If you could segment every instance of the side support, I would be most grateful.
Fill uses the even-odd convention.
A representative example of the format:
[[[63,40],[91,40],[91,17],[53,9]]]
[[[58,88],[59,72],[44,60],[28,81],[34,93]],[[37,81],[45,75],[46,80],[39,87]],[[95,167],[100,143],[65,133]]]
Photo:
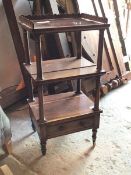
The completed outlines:
[[[38,86],[38,92],[39,108],[39,121],[40,133],[41,149],[43,155],[47,154],[46,153],[46,127],[44,117],[44,107],[43,92],[43,85],[41,84],[39,85]],[[37,72],[37,80],[42,80],[42,71],[41,58],[42,60],[41,55],[41,44],[40,35],[35,35],[35,44],[36,52],[36,56],[37,60],[36,58]]]
[[[103,48],[104,34],[104,29],[103,29],[99,31],[99,38],[98,51],[97,66],[97,72],[100,73],[102,68],[102,60]],[[99,110],[99,104],[100,90],[100,75],[96,77],[96,93],[94,105],[94,110],[97,111]]]
[[[103,29],[99,31],[99,38],[98,51],[97,66],[97,72],[100,73],[102,68],[102,57],[103,51],[104,35],[104,29]],[[94,104],[94,111],[95,111],[99,112],[99,108],[100,92],[100,75],[96,77],[96,92]],[[94,127],[92,131],[93,132],[92,136],[93,142],[93,146],[95,146],[96,138],[97,131],[96,124],[95,124],[97,120],[99,114],[96,114],[95,118],[94,119]]]
[[[42,72],[41,57],[41,53],[40,40],[40,36],[38,35],[36,35],[35,41],[36,55],[36,59],[37,73],[37,78],[38,80],[42,80]],[[38,86],[38,91],[39,105],[39,115],[40,123],[44,123],[44,112],[43,103],[44,105],[43,98],[43,85],[41,84],[39,85]]]
[[[25,56],[24,63],[28,65],[32,64],[30,62],[29,44],[28,32],[24,29],[23,30],[23,34],[24,44]],[[28,102],[32,102],[34,100],[33,91],[32,79],[31,78],[27,72],[25,72],[25,73],[27,80],[27,88],[29,97]],[[29,108],[30,118],[31,118],[32,128],[34,132],[36,131],[35,126],[32,119],[30,110]]]
[[[95,147],[96,140],[97,130],[98,129],[92,129],[92,135],[93,147]]]
[[[36,55],[36,59],[37,73],[37,80],[42,80],[42,71],[41,58],[41,48],[40,41],[41,43],[40,38],[40,36],[36,34],[34,34],[35,38],[35,43]]]
[[[77,58],[80,59],[81,59],[82,51],[81,38],[81,31],[76,31],[78,32],[75,32],[76,39],[77,49]]]
[[[24,29],[23,28],[23,33],[24,45],[25,57],[24,62],[29,65],[32,64],[30,62],[30,58],[29,47],[29,43],[28,32]]]
[[[81,31],[76,31],[78,32],[75,32],[76,41],[77,49],[77,59],[81,59],[82,54],[82,50],[81,39]],[[77,81],[77,92],[75,93],[80,94],[81,92],[81,81],[79,78]]]
[[[26,30],[23,29],[24,46],[25,56],[24,62],[25,64],[30,65],[31,64],[30,61],[29,46],[28,34]],[[27,87],[29,98],[30,103],[32,100],[33,102],[33,89],[31,77],[29,76],[27,72],[25,72],[25,74],[27,81]]]
[[[40,132],[40,136],[41,150],[43,155],[47,154],[46,153],[46,139],[47,141],[46,136],[46,127],[44,119],[44,108],[43,104],[44,106],[43,97],[43,85],[39,85],[38,87],[38,91],[39,105],[39,120],[40,118],[39,122]]]

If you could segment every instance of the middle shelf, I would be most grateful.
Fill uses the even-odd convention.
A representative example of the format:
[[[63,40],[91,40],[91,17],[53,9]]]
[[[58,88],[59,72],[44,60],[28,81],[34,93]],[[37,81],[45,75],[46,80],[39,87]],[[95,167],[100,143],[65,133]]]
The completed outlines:
[[[72,58],[65,58],[52,60],[44,61],[41,62],[42,68],[42,80],[37,80],[37,69],[36,62],[32,62],[31,65],[24,65],[26,70],[33,79],[35,81],[41,83],[46,83],[72,79],[78,78],[82,78],[87,77],[85,78],[96,76],[100,74],[102,74],[101,75],[105,73],[105,71],[100,71],[102,72],[98,73],[96,68],[96,64],[93,63],[89,61],[82,57],[83,58],[79,59],[75,57],[70,57]]]

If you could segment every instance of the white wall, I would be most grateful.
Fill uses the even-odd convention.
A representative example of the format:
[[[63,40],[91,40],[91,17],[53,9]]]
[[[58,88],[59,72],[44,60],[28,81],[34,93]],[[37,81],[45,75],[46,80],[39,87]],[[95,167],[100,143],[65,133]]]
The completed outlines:
[[[2,2],[2,0],[0,0],[0,90],[4,89],[10,86],[12,86],[18,84],[21,78],[21,74],[18,62],[12,39],[8,25]],[[31,11],[27,0],[12,0],[15,12],[15,13],[17,17],[22,14],[26,15],[31,13]]]

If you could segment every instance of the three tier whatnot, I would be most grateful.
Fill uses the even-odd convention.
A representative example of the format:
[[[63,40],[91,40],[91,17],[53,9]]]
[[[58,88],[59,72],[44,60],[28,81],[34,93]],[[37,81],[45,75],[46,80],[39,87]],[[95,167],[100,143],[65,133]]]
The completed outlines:
[[[40,138],[41,144],[41,148],[43,155],[46,153],[46,143],[47,139],[80,131],[90,129],[92,129],[93,133],[92,135],[93,141],[93,145],[95,144],[96,138],[97,129],[99,126],[100,115],[101,111],[99,108],[99,99],[100,77],[106,72],[102,70],[102,56],[103,48],[104,30],[108,28],[107,19],[97,17],[85,14],[66,14],[62,15],[57,15],[35,16],[20,16],[20,23],[23,29],[24,42],[25,50],[26,57],[23,65],[25,69],[28,81],[26,85],[28,89],[29,94],[29,98],[28,100],[30,113],[33,129],[37,131]],[[76,39],[77,45],[77,53],[76,57],[66,58],[44,61],[42,61],[41,54],[41,35],[48,33],[61,33],[64,32],[75,32]],[[98,53],[97,64],[92,63],[81,56],[81,31],[89,31],[91,30],[98,30],[99,32]],[[77,90],[74,92],[70,92],[47,96],[43,96],[43,85],[49,83],[68,80],[71,80],[76,78],[77,82]],[[81,88],[81,79],[86,78],[90,78],[95,76],[96,84],[96,90],[95,99],[93,103],[86,95],[82,93]],[[36,56],[36,62],[31,63],[29,53],[28,35],[30,32],[35,40]],[[32,82],[37,86],[38,96],[34,98],[33,91]]]

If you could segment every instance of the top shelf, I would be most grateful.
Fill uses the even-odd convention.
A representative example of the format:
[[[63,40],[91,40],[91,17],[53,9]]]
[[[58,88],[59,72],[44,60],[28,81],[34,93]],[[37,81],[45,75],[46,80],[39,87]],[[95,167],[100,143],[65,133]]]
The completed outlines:
[[[53,15],[35,16],[20,16],[19,18],[19,22],[22,27],[28,31],[36,31],[41,33],[58,32],[64,32],[75,31],[79,31],[96,30],[105,29],[109,27],[109,24],[107,24],[107,19],[86,14],[63,14],[61,15]]]

